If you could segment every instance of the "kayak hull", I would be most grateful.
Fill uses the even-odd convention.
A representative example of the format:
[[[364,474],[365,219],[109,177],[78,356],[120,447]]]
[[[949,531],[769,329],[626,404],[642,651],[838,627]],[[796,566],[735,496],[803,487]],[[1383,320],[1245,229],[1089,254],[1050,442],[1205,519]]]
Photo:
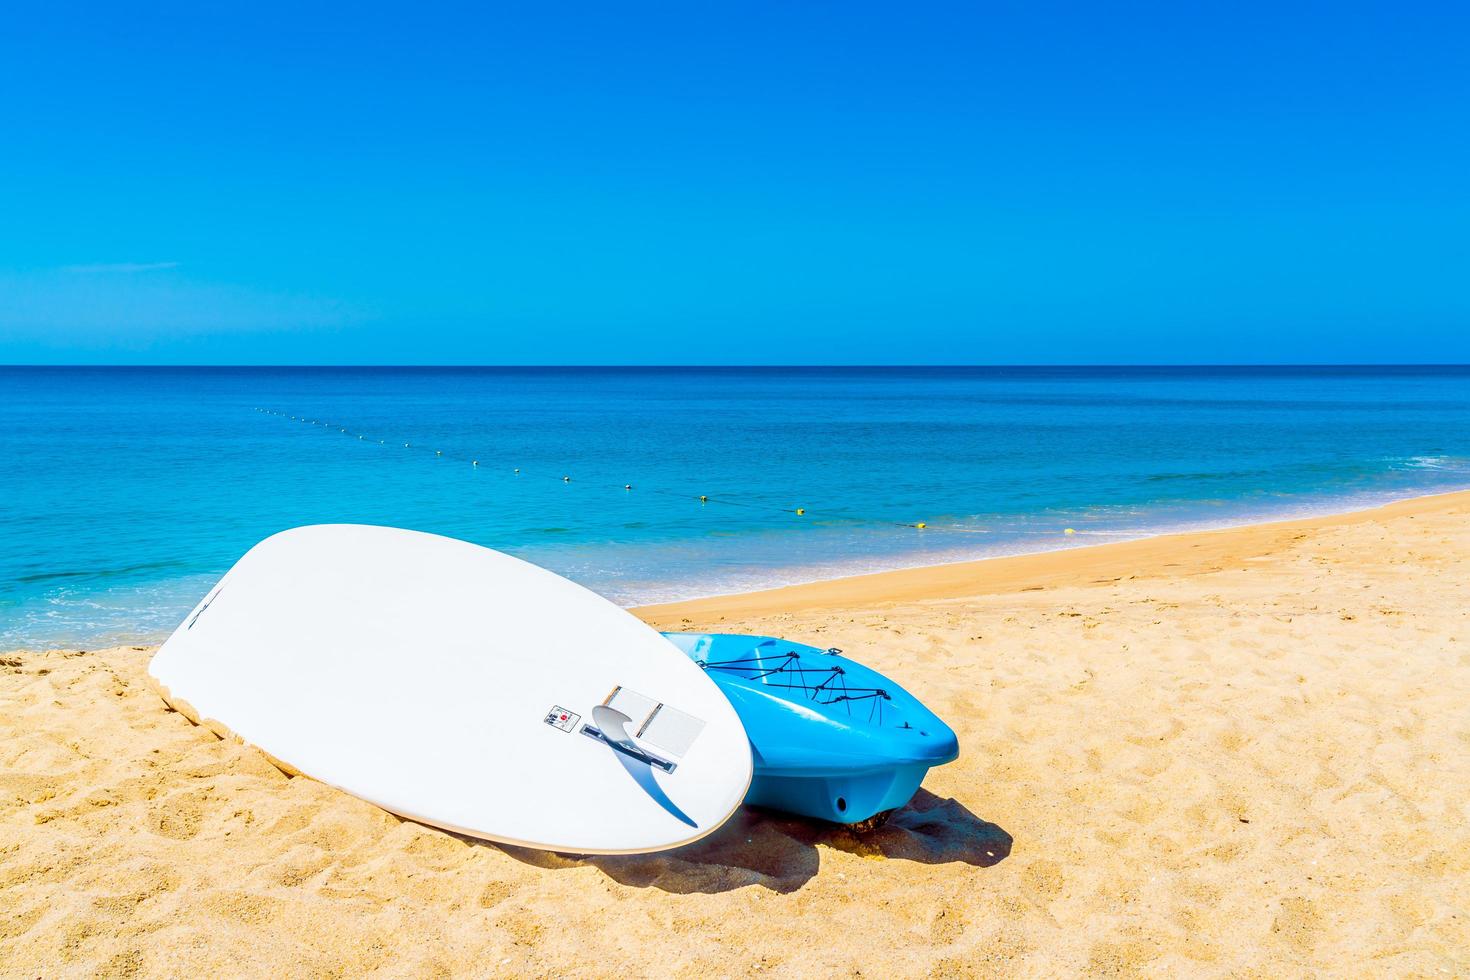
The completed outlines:
[[[753,745],[754,775],[745,803],[837,823],[854,824],[905,805],[918,789],[930,768],[956,759],[959,747],[953,731],[911,694],[885,676],[841,654],[772,637],[725,634],[664,633],[665,637],[706,670],[737,711]]]
[[[753,779],[745,800],[746,804],[765,807],[836,823],[857,823],[903,806],[913,797],[931,767],[927,764],[914,764],[865,774],[834,773],[823,776],[789,776],[758,774]]]

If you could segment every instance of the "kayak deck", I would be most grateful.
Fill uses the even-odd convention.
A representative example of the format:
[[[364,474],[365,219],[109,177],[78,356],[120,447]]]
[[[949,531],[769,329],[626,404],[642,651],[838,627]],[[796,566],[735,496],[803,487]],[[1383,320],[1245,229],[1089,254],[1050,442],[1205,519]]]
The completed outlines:
[[[833,651],[771,637],[728,634],[664,633],[667,638],[704,669],[736,708],[752,744],[756,772],[745,802],[840,823],[859,823],[908,803],[930,768],[954,760],[959,753],[954,731],[911,694],[879,672]]]

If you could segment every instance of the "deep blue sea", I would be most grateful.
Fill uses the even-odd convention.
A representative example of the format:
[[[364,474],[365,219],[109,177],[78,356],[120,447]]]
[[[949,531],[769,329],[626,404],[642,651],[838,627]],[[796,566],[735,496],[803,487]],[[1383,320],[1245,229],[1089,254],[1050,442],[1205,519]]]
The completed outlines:
[[[1396,498],[1470,487],[1470,368],[391,369],[0,368],[0,648],[158,640],[245,549],[276,530],[313,522],[382,522],[460,537],[526,557],[627,604],[715,594],[870,570],[1081,545],[1170,531],[1353,508]]]

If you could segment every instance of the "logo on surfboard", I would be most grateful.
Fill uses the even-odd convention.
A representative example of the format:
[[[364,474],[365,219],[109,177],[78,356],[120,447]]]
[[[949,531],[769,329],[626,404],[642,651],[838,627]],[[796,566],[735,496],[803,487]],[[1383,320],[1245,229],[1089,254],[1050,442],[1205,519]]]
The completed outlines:
[[[558,705],[553,705],[544,718],[545,723],[564,732],[571,732],[580,719],[580,715]]]

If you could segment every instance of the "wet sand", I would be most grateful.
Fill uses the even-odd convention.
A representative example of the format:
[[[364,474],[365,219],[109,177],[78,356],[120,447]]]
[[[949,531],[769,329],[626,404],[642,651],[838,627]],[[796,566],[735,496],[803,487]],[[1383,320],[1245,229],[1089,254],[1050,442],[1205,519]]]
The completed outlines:
[[[912,805],[868,835],[746,809],[712,837],[682,850],[643,857],[578,859],[473,842],[401,820],[310,779],[286,777],[253,748],[221,740],[166,707],[145,681],[148,648],[0,654],[0,976],[102,974],[531,974],[724,976],[763,973],[887,976],[1056,975],[1466,975],[1470,964],[1470,495],[1456,493],[1345,515],[868,576],[639,610],[658,627],[776,634],[844,650],[892,675],[948,720],[960,735],[961,759],[932,773]]]

